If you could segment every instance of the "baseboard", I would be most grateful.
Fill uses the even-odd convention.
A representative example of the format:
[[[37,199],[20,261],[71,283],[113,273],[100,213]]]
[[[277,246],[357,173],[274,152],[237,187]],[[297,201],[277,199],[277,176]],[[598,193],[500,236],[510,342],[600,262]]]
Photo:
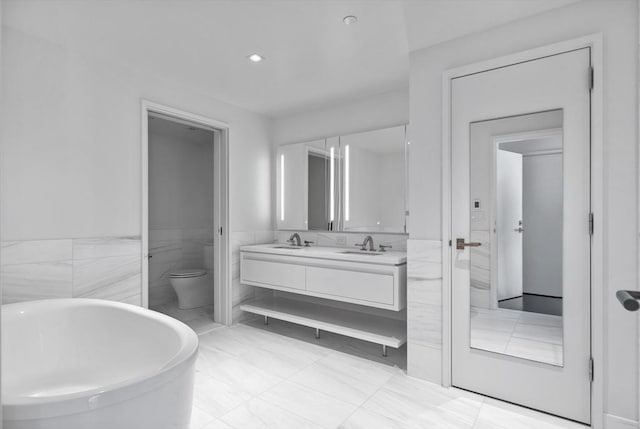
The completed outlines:
[[[608,414],[604,414],[604,429],[638,429],[639,425],[637,421],[631,420],[617,416]]]

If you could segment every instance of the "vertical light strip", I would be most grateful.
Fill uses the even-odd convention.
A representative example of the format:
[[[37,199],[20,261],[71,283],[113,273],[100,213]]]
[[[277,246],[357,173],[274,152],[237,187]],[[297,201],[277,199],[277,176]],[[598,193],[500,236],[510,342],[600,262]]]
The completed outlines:
[[[349,149],[349,145],[346,145],[345,148],[345,221],[350,221],[350,166]]]
[[[334,147],[331,147],[330,150],[330,221],[333,222],[334,220],[335,201],[334,188],[334,168],[335,170],[334,162],[335,164],[334,155]]]
[[[284,211],[285,203],[285,182],[284,178],[285,176],[284,172],[285,167],[284,154],[281,154],[281,159],[280,184],[280,192],[281,196],[280,205],[280,220],[284,222],[285,216],[285,209]]]

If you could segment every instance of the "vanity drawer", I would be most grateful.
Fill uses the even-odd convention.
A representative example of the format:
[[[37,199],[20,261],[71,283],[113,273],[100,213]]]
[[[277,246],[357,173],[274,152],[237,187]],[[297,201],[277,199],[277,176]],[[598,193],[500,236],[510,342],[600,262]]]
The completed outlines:
[[[371,273],[358,271],[331,269],[327,268],[307,267],[306,278],[307,291],[341,297],[389,305],[394,305],[394,277],[392,273],[385,274],[381,273]]]
[[[245,258],[242,263],[242,281],[246,281],[281,287],[305,290],[305,266],[299,265],[259,260]]]

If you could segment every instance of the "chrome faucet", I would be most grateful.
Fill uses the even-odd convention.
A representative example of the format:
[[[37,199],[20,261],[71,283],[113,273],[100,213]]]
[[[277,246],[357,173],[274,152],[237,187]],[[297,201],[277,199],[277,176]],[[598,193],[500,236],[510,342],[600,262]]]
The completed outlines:
[[[302,246],[301,241],[301,239],[298,233],[293,233],[287,241],[288,242],[292,245],[298,246]],[[295,245],[294,243],[295,240]]]
[[[365,237],[364,242],[361,244],[356,244],[356,246],[361,246],[360,250],[364,251],[369,250],[370,251],[374,251],[374,244],[373,239],[370,235]],[[367,243],[370,246],[367,250]]]

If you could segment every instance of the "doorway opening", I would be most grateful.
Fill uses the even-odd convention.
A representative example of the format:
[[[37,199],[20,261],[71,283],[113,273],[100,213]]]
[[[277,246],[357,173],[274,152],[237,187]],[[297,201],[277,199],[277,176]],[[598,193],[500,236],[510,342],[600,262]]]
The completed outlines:
[[[143,101],[142,160],[142,179],[143,305],[182,321],[200,334],[230,322],[228,263],[228,145],[227,141],[228,129],[225,124],[186,112]]]
[[[492,219],[494,242],[491,247],[492,259],[495,263],[495,299],[498,308],[558,316],[562,316],[563,295],[562,290],[562,268],[563,156],[562,128],[556,128],[512,135],[497,136],[493,138],[493,174],[494,188]],[[545,113],[561,122],[562,111],[551,111]]]

